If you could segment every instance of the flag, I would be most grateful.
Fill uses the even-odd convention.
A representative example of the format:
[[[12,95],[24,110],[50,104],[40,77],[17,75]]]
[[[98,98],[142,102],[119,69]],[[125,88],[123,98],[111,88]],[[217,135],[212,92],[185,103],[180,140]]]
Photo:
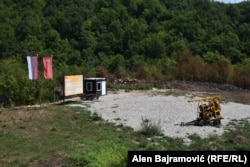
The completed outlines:
[[[44,72],[44,78],[48,79],[52,79],[53,77],[52,61],[52,56],[45,56],[47,57],[43,57]]]
[[[38,57],[36,56],[27,56],[28,67],[29,79],[32,80],[37,80],[38,78]]]

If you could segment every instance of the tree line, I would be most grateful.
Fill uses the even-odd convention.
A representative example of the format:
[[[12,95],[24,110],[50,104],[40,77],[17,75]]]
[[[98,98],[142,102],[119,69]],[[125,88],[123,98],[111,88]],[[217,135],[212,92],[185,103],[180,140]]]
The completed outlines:
[[[85,76],[115,78],[130,77],[147,80],[185,80],[234,84],[245,89],[250,89],[250,2],[244,2],[233,4],[226,4],[209,0],[180,0],[176,1],[168,0],[95,0],[88,1],[84,0],[24,0],[20,1],[14,0],[1,0],[0,5],[0,59],[1,63],[0,76],[0,85],[1,93],[0,98],[3,104],[9,105],[13,103],[17,105],[35,103],[38,95],[43,99],[51,100],[51,93],[55,85],[62,85],[64,74],[84,74]],[[53,55],[54,78],[52,82],[44,80],[37,82],[32,82],[27,79],[27,68],[26,55]]]

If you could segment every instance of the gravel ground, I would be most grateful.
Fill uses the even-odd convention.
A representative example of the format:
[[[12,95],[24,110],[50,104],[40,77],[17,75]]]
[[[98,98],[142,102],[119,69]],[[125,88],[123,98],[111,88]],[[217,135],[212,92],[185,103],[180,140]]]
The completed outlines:
[[[241,119],[248,118],[250,121],[250,105],[246,105],[238,103],[229,102],[220,104],[222,109],[221,114],[224,119],[221,120],[221,127],[205,126],[180,126],[180,122],[188,122],[196,119],[197,115],[197,107],[198,103],[188,103],[187,100],[194,97],[188,94],[180,96],[175,96],[171,95],[167,96],[162,93],[168,90],[163,90],[159,94],[160,90],[152,90],[150,91],[130,91],[132,92],[119,91],[114,93],[110,92],[105,96],[101,96],[99,100],[82,102],[85,103],[89,103],[91,107],[89,108],[92,113],[96,113],[100,116],[105,120],[112,122],[116,124],[122,124],[125,126],[130,126],[135,130],[139,130],[142,122],[142,118],[147,119],[156,124],[160,122],[164,135],[171,137],[185,138],[189,135],[195,133],[204,138],[211,134],[221,135],[225,129],[230,120],[235,119],[239,120]]]

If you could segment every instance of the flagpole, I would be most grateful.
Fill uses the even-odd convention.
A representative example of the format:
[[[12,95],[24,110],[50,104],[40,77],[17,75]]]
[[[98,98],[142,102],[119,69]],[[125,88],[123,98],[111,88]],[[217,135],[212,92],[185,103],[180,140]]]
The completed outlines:
[[[54,76],[54,73],[52,73],[53,75],[52,79],[53,81],[53,102],[55,102],[55,96],[54,85],[55,85],[54,82],[54,78],[53,80]],[[53,64],[53,55],[51,55],[52,61],[51,65],[52,63],[52,69],[54,69]]]
[[[41,108],[41,88],[40,77],[38,75],[38,86],[39,90],[38,88],[39,92],[39,104]],[[38,54],[36,54],[37,56],[37,60],[38,58]],[[39,69],[39,68],[38,67],[38,69]]]

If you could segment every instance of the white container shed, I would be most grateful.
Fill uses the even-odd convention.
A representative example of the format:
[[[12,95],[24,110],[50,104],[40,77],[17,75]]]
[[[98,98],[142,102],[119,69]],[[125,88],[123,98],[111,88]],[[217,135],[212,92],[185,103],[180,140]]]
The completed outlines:
[[[84,94],[96,94],[100,96],[108,95],[107,94],[107,87],[106,78],[84,78]]]

